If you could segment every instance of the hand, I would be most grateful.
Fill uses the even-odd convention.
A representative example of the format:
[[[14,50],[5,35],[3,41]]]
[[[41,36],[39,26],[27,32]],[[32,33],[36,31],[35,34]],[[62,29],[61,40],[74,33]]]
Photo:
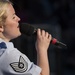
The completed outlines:
[[[47,32],[44,31],[46,30],[42,30],[38,29],[37,31],[37,35],[36,48],[37,51],[47,51],[50,44],[51,39],[52,39],[51,35]]]

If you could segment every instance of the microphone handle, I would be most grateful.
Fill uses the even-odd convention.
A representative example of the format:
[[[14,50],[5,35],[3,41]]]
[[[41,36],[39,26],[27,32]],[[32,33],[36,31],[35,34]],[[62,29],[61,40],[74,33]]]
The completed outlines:
[[[56,47],[61,48],[67,49],[67,45],[61,42],[54,38],[52,38],[51,43],[56,46]]]

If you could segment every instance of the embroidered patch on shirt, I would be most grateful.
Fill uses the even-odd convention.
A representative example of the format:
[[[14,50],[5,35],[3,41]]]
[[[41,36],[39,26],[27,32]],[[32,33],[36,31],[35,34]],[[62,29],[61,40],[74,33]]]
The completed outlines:
[[[3,42],[1,42],[0,45],[0,49],[6,49],[7,47],[5,43]]]
[[[5,50],[3,49],[7,49],[6,44],[3,42],[1,42],[0,45],[0,50],[1,48],[0,52],[0,56],[2,56],[2,54],[3,54]]]
[[[13,70],[16,72],[22,73],[25,72],[28,68],[28,63],[24,60],[25,59],[21,56],[20,55],[19,62],[14,62],[9,65],[13,68]]]

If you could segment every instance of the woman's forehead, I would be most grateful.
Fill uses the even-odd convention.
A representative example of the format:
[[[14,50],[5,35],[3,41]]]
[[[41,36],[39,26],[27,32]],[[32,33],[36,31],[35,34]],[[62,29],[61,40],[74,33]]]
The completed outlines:
[[[12,5],[10,4],[8,4],[6,8],[6,15],[13,14],[15,13],[15,11]]]

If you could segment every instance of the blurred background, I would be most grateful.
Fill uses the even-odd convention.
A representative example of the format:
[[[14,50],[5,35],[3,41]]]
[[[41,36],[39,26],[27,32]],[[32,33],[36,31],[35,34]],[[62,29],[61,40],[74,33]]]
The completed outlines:
[[[67,44],[67,49],[60,49],[54,46],[55,45],[50,45],[48,52],[49,56],[49,62],[51,70],[51,75],[75,75],[75,0],[12,0],[12,1],[14,5],[13,5],[15,9],[16,13],[21,19],[20,23],[28,23],[34,26],[34,27],[38,27],[42,29],[44,29],[49,32],[49,33],[53,35],[52,36],[56,38],[60,41],[66,44]],[[13,40],[10,40],[14,43],[15,47],[16,47],[23,53],[27,55],[30,59],[32,61],[36,64],[36,55],[35,44],[36,38],[32,36],[26,36],[25,34]]]

